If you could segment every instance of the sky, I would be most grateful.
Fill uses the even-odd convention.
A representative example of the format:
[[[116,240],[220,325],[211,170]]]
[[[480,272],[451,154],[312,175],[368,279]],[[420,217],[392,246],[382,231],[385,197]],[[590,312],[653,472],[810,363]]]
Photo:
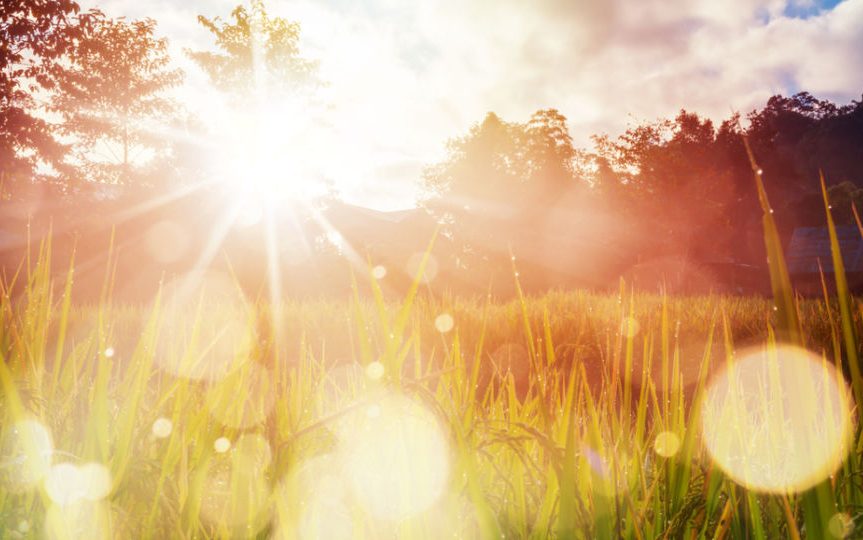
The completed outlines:
[[[607,0],[422,0],[268,0],[268,12],[300,23],[302,55],[320,62],[320,75],[326,82],[327,119],[336,132],[328,140],[328,159],[338,161],[327,172],[348,201],[384,209],[406,208],[414,202],[422,167],[444,158],[446,140],[461,135],[492,110],[508,121],[526,121],[535,110],[554,107],[566,115],[576,145],[589,148],[591,134],[618,135],[631,125],[674,116],[682,107],[719,121],[736,111],[745,112],[761,107],[771,95],[804,91],[845,104],[863,93],[863,0]],[[170,39],[175,56],[188,73],[181,95],[193,111],[207,89],[206,78],[182,55],[183,48],[212,49],[210,34],[196,23],[197,15],[227,17],[239,0],[87,0],[82,5],[100,7],[107,15],[157,19],[160,34]]]

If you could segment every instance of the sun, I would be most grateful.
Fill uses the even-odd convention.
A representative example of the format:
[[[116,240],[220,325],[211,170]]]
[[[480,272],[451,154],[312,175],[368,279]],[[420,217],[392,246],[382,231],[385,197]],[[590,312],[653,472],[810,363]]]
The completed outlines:
[[[327,126],[314,107],[289,100],[268,101],[240,110],[223,108],[218,121],[217,140],[212,152],[217,171],[216,180],[226,195],[243,213],[250,207],[259,207],[264,211],[299,203],[309,203],[331,192],[333,183],[326,169],[326,152],[328,145]]]

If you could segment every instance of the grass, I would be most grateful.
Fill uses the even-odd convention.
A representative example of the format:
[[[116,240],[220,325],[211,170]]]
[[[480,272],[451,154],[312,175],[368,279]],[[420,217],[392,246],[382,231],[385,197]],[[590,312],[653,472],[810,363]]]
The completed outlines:
[[[861,433],[823,432],[809,426],[830,423],[830,408],[817,375],[783,396],[781,342],[811,351],[818,366],[839,365],[859,400],[860,305],[849,293],[839,270],[838,298],[797,299],[790,287],[765,194],[765,236],[776,298],[670,297],[630,291],[623,282],[617,295],[570,291],[498,303],[489,298],[440,298],[421,288],[418,282],[399,303],[386,300],[373,277],[371,299],[357,295],[343,302],[253,302],[242,297],[229,279],[193,279],[205,286],[168,285],[150,306],[114,305],[109,270],[100,304],[74,305],[74,263],[62,280],[50,276],[50,243],[7,280],[0,297],[0,538],[829,538],[855,534],[854,525],[861,518]],[[783,414],[828,411],[805,429],[813,429],[807,444],[836,443],[848,452],[837,471],[832,468],[799,489],[759,489],[760,462],[744,463],[747,478],[708,451],[709,437],[700,416],[706,409],[731,416],[741,404],[715,393],[716,374],[732,373],[747,350],[758,346],[765,355],[765,382],[746,405]],[[794,418],[769,431],[774,443],[763,454],[794,456]],[[454,328],[436,327],[438,315],[453,316]],[[739,434],[729,433],[722,444],[734,445]]]

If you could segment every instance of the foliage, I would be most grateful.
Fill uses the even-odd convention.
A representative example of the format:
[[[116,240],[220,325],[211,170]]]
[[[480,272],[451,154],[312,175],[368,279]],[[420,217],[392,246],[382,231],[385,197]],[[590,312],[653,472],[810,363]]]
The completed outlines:
[[[300,24],[280,17],[271,17],[267,12],[263,0],[253,0],[250,10],[240,4],[231,11],[232,22],[226,22],[217,17],[211,19],[203,16],[198,17],[198,22],[213,35],[218,52],[202,51],[187,51],[190,56],[207,74],[211,82],[222,91],[236,95],[244,101],[263,92],[276,95],[293,92],[317,83],[315,63],[301,57],[299,49]]]
[[[447,143],[448,155],[444,161],[426,168],[423,175],[423,183],[430,199],[440,197],[445,205],[454,208],[465,205],[499,205],[518,209],[530,206],[529,202],[560,195],[574,188],[576,183],[573,160],[576,154],[568,128],[566,118],[555,109],[536,111],[526,124],[505,122],[493,113],[489,113],[482,122],[474,125],[465,136],[452,139]]]
[[[85,307],[72,303],[74,266],[55,288],[48,270],[51,247],[45,243],[30,267],[3,288],[20,296],[0,295],[0,441],[8,441],[20,419],[36,420],[48,428],[53,438],[52,464],[101,464],[110,474],[104,501],[83,501],[89,513],[60,511],[43,485],[6,491],[0,501],[3,524],[41,536],[61,526],[70,534],[83,530],[113,537],[301,536],[311,531],[419,538],[459,537],[686,538],[693,537],[776,538],[832,529],[836,512],[857,521],[863,494],[856,483],[862,455],[854,452],[826,486],[835,506],[808,505],[817,492],[767,496],[737,485],[710,462],[698,443],[698,407],[708,375],[732,360],[739,344],[768,341],[776,324],[771,300],[728,297],[670,298],[621,290],[619,295],[561,292],[506,303],[420,296],[416,287],[400,302],[386,303],[373,282],[373,301],[288,303],[278,306],[252,301],[234,303],[226,292],[212,300],[196,294],[185,308],[173,304],[168,290],[148,308],[112,303],[110,270],[100,305]],[[370,510],[364,489],[375,485],[403,501],[424,496],[426,473],[438,463],[409,440],[389,439],[398,429],[370,443],[370,461],[360,461],[361,483],[332,456],[364,450],[358,445],[339,450],[338,433],[352,422],[373,430],[377,398],[395,392],[412,415],[424,409],[443,428],[450,470],[435,504],[397,520],[382,519]],[[838,339],[846,325],[862,328],[859,310],[838,310],[834,301],[813,300],[795,304],[809,348],[842,355]],[[225,350],[234,366],[227,378],[201,382],[175,373],[217,358]],[[456,328],[441,334],[433,322],[442,313],[452,314]],[[658,441],[669,432],[681,443],[676,453],[661,450]],[[17,468],[0,470],[1,482],[15,482]],[[23,463],[30,468],[38,452],[24,448]],[[216,442],[224,437],[231,449],[223,453]],[[416,452],[405,457],[401,442]],[[105,511],[111,519],[94,520]]]
[[[520,252],[526,241],[530,244],[529,234],[548,212],[550,206],[564,206],[584,193],[586,187],[576,175],[576,153],[565,118],[557,109],[537,110],[526,123],[507,122],[490,112],[482,122],[472,126],[466,135],[448,141],[446,159],[423,170],[422,183],[425,190],[423,205],[448,226],[446,233],[457,246],[458,265],[476,272],[485,267],[495,266],[506,268],[511,251]]]
[[[50,108],[63,118],[62,132],[74,139],[74,158],[83,173],[78,175],[94,181],[115,184],[130,183],[141,174],[141,153],[154,152],[159,159],[166,150],[165,123],[176,111],[176,105],[163,95],[166,90],[180,83],[182,75],[179,70],[170,68],[166,39],[154,37],[156,22],[151,19],[128,22],[122,19],[99,18],[76,42],[68,54],[69,66],[58,79],[56,92]]]
[[[717,152],[716,133],[711,121],[683,110],[674,119],[645,124],[629,129],[615,141],[605,136],[595,138],[598,157],[611,166],[614,174],[605,173],[605,178],[598,180],[599,189],[605,188],[602,184],[611,182],[612,196],[623,195],[624,199],[617,203],[632,212],[651,232],[656,241],[677,251],[690,252],[700,244],[706,234],[714,236],[710,249],[714,256],[724,255],[729,247],[715,241],[717,232],[727,230],[727,217],[736,197],[724,160],[724,154]],[[621,186],[625,187],[626,194],[621,193]]]
[[[64,67],[60,61],[91,23],[101,17],[97,11],[81,12],[77,2],[70,0],[4,0],[0,6],[0,177],[29,177],[35,173],[40,161],[60,167],[67,149],[57,138],[49,121],[33,112],[37,102],[44,93],[54,88],[56,75],[63,73]]]

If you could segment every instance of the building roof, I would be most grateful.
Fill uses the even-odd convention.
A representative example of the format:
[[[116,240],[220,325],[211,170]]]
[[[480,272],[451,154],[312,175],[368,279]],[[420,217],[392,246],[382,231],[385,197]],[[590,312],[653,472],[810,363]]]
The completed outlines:
[[[833,273],[833,263],[828,229],[824,227],[799,227],[794,230],[788,247],[786,256],[789,273],[796,274],[819,273],[819,267],[826,273]],[[845,268],[847,272],[863,272],[863,237],[856,226],[837,226],[836,231]]]

